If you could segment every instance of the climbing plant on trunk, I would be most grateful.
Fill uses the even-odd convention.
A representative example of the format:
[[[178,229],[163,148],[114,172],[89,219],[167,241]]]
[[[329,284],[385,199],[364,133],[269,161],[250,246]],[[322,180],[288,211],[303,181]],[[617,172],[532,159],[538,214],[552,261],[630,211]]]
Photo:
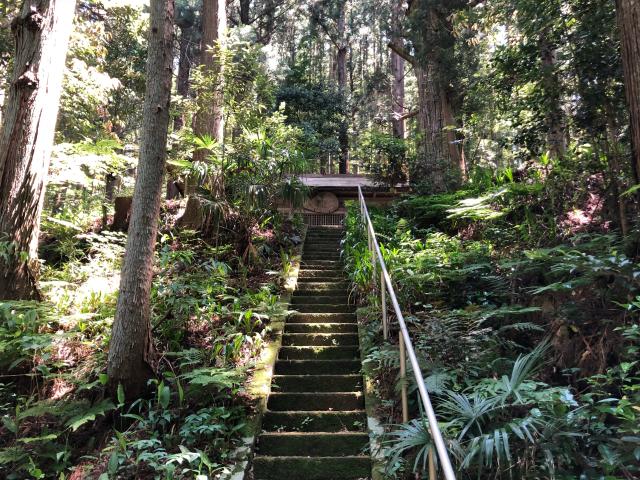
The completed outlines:
[[[3,125],[0,134],[0,299],[22,299],[37,298],[38,259],[37,254],[40,219],[44,198],[46,177],[49,166],[62,87],[62,81],[66,54],[74,16],[75,0],[27,0],[23,5],[18,15],[11,24],[16,46],[13,73],[10,80]]]
[[[134,192],[132,210],[117,307],[109,349],[108,362],[108,376],[111,389],[115,390],[119,384],[123,386],[127,398],[134,398],[143,393],[147,381],[153,374],[154,366],[150,316],[150,293],[152,281],[152,271],[161,201],[162,185],[166,160],[166,150],[172,77],[174,29],[174,0],[151,0],[151,8],[146,90],[143,115],[138,173]]]

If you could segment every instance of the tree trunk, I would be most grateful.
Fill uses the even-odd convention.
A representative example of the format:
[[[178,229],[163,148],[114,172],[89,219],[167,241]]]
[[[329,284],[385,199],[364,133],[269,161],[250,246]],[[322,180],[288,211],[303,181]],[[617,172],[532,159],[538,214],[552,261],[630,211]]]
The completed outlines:
[[[348,46],[346,38],[346,0],[343,0],[340,5],[339,17],[337,23],[338,39],[336,61],[336,69],[338,86],[343,102],[347,102],[347,60]],[[339,170],[339,174],[347,174],[349,169],[349,150],[348,123],[346,114],[339,128],[339,141],[340,147]]]
[[[547,147],[551,157],[555,159],[563,157],[566,153],[566,147],[567,147],[563,112],[560,104],[561,100],[560,84],[556,70],[556,59],[553,45],[548,40],[548,35],[542,32],[539,44],[542,67],[542,83],[544,88],[545,98],[545,109],[547,133]]]
[[[220,77],[221,73],[220,52],[220,42],[226,29],[226,2],[222,0],[205,0],[203,4],[202,17],[203,27],[202,50],[202,62],[204,73],[211,81],[208,85],[212,91],[208,92],[200,92],[198,100],[198,111],[194,127],[194,134],[199,135],[209,135],[219,143],[223,143],[224,131],[224,120]],[[204,160],[205,153],[201,151],[194,154],[195,160]]]
[[[630,115],[632,154],[632,165],[636,183],[640,183],[640,60],[640,0],[616,0],[618,21],[621,39],[625,89]]]
[[[194,123],[194,134],[200,136],[209,136],[221,145],[224,140],[224,127],[223,94],[221,87],[222,67],[220,60],[220,43],[227,28],[226,17],[226,0],[204,0],[202,11],[202,23],[201,58],[204,75],[206,79],[204,88],[199,92],[197,101],[198,109]],[[197,186],[194,178],[188,178],[185,187],[185,194],[194,195]],[[193,161],[203,162],[207,160],[208,152],[202,149],[194,151]],[[190,205],[195,205],[198,201],[195,196],[194,201],[188,202],[183,217],[191,218],[201,209],[190,211]]]
[[[449,151],[452,163],[451,166],[456,171],[458,171],[463,181],[467,181],[467,170],[465,154],[461,144],[461,140],[457,133],[458,124],[456,121],[452,105],[449,96],[445,91],[442,95],[443,107],[443,113],[446,126],[446,132]]]
[[[179,61],[177,78],[176,83],[176,90],[177,94],[184,98],[188,97],[190,85],[190,75],[192,62],[190,56],[191,50],[191,46],[193,39],[193,26],[181,28],[181,33],[179,45]],[[185,120],[183,115],[178,115],[174,121],[174,130],[177,131],[181,130],[184,126]]]
[[[45,181],[49,166],[60,99],[65,61],[75,8],[75,0],[27,0],[12,25],[16,46],[14,69],[10,82],[3,126],[0,132],[0,242],[8,242],[12,244],[13,255],[7,260],[0,260],[0,299],[22,299],[37,298],[37,254],[40,219],[44,199]]]
[[[605,116],[606,120],[606,128],[605,145],[611,179],[612,199],[616,207],[618,218],[617,223],[619,224],[622,235],[626,236],[629,231],[627,216],[625,199],[621,194],[623,190],[623,185],[621,184],[622,170],[620,166],[620,146],[618,141],[619,135],[618,127],[615,114],[610,100],[607,98],[604,103]]]
[[[115,192],[120,179],[117,175],[109,171],[105,176],[105,196],[102,207],[102,211],[103,215],[102,220],[102,228],[105,229],[107,228],[108,220],[108,207],[114,200]]]
[[[251,0],[240,0],[240,20],[243,25],[249,25],[250,23],[250,12]]]
[[[147,380],[152,376],[155,368],[151,335],[150,312],[150,293],[152,282],[152,270],[161,200],[163,177],[166,160],[166,148],[169,120],[169,111],[172,79],[174,0],[151,0],[149,44],[146,75],[147,79],[143,115],[138,173],[134,191],[131,219],[121,278],[120,289],[108,356],[108,373],[110,389],[114,392],[121,383],[128,401],[138,397],[146,390]]]
[[[445,172],[452,164],[447,133],[444,131],[445,123],[445,115],[443,111],[444,103],[442,97],[444,92],[435,76],[433,63],[425,67],[415,63],[414,68],[417,80],[418,100],[418,112],[417,119],[419,131],[418,148],[418,157],[411,171],[411,181],[416,184],[421,184],[433,193],[440,193],[446,191]]]
[[[405,112],[405,85],[404,81],[405,71],[405,61],[395,50],[391,51],[390,65],[393,78],[391,85],[392,117],[392,131],[395,138],[404,140],[405,136],[405,120],[403,116]],[[393,32],[391,42],[398,48],[402,47],[403,42],[400,33],[400,17],[402,13],[402,2],[397,0],[392,7],[392,28]]]

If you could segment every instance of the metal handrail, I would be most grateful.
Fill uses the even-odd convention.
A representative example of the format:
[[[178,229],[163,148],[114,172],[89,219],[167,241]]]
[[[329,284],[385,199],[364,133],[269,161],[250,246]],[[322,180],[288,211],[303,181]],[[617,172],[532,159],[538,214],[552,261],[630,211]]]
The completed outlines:
[[[383,333],[385,340],[388,339],[387,307],[386,303],[387,291],[400,326],[400,373],[402,384],[402,397],[403,421],[408,423],[408,408],[406,379],[406,355],[408,354],[409,360],[413,370],[418,389],[428,420],[430,433],[433,440],[444,476],[446,480],[455,480],[456,478],[437,420],[424,380],[413,345],[384,260],[375,233],[361,187],[358,185],[358,192],[361,216],[367,230],[368,244],[372,260],[373,275],[374,283],[376,282],[376,262],[380,266],[380,283],[383,323]],[[432,451],[429,453],[429,464],[430,478],[434,480],[436,475]]]

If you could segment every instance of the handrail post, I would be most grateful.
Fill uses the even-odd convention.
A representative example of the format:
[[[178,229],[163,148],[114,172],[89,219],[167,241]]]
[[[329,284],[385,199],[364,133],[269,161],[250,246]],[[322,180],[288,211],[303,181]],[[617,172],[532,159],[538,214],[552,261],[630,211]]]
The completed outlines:
[[[388,340],[389,329],[388,328],[387,312],[386,289],[383,273],[381,268],[380,277],[381,303],[382,317],[383,337],[385,341]]]
[[[400,334],[399,340],[400,352],[400,371],[401,393],[401,397],[402,413],[403,423],[408,423],[409,419],[408,400],[407,392],[406,371],[406,351],[404,339],[401,332]]]
[[[436,480],[437,476],[435,463],[433,447],[431,447],[430,446],[428,455],[429,469],[429,479],[432,480]]]

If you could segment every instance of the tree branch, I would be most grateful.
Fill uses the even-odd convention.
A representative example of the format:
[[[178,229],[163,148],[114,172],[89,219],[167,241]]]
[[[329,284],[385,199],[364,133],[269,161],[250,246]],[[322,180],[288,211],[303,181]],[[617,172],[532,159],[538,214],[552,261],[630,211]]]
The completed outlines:
[[[388,47],[399,56],[404,59],[408,62],[413,66],[415,66],[417,62],[416,58],[407,50],[403,47],[393,42],[389,42]]]

